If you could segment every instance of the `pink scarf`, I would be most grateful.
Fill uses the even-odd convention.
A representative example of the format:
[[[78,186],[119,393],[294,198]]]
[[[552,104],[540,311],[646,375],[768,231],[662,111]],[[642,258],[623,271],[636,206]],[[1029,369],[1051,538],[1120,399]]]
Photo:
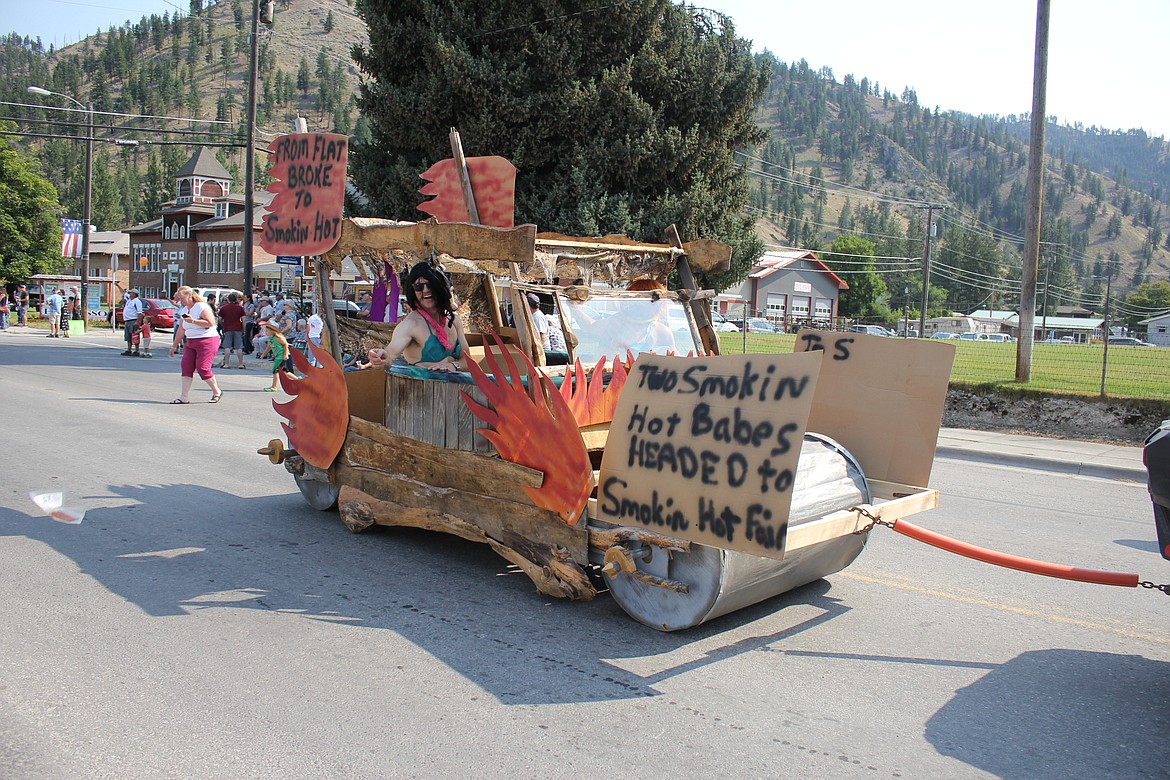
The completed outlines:
[[[432,331],[444,349],[450,352],[451,348],[451,344],[445,327],[436,322],[425,310],[420,307],[417,310],[429,324]]]

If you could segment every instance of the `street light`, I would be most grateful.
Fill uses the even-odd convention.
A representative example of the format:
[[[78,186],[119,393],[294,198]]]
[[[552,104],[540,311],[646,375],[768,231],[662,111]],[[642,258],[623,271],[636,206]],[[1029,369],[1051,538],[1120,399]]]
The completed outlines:
[[[88,330],[88,288],[90,253],[91,194],[93,157],[93,103],[87,105],[66,94],[45,89],[38,86],[27,86],[27,92],[43,96],[56,95],[70,101],[83,109],[86,113],[86,137],[84,207],[82,230],[82,260],[80,290],[82,313],[82,330]]]

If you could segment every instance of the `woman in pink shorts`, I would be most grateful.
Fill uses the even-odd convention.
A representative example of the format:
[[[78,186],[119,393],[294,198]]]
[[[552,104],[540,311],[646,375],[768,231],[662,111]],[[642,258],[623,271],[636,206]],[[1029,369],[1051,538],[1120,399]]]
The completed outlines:
[[[181,358],[181,372],[182,376],[181,395],[170,404],[188,404],[195,371],[207,383],[213,394],[209,403],[217,403],[222,395],[212,370],[213,362],[219,350],[220,340],[216,327],[216,315],[203,298],[189,286],[182,286],[175,291],[175,299],[185,310],[181,318],[181,325],[176,323],[173,342],[169,354],[173,357],[184,337],[186,345]]]

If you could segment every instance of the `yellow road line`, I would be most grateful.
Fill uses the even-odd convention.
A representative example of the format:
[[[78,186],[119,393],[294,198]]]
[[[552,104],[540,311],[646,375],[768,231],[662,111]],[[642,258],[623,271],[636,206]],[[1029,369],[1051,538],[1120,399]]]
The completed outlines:
[[[1160,636],[1074,618],[1065,617],[1038,610],[1022,607],[1017,607],[985,599],[970,597],[926,587],[844,571],[834,575],[874,584],[879,584],[914,592],[948,599],[962,603],[984,607],[1031,617],[1037,617],[1054,622],[1107,632],[1130,638],[1139,639],[1170,646],[1170,639]]]

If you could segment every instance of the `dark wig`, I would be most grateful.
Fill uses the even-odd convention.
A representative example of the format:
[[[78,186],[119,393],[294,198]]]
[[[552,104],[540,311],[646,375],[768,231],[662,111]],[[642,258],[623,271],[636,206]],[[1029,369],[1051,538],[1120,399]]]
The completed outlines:
[[[441,268],[428,261],[416,263],[407,273],[403,286],[403,290],[409,305],[415,310],[419,309],[418,297],[413,285],[417,281],[422,280],[427,282],[440,315],[447,317],[447,326],[453,324],[454,316],[450,283],[446,275]]]

